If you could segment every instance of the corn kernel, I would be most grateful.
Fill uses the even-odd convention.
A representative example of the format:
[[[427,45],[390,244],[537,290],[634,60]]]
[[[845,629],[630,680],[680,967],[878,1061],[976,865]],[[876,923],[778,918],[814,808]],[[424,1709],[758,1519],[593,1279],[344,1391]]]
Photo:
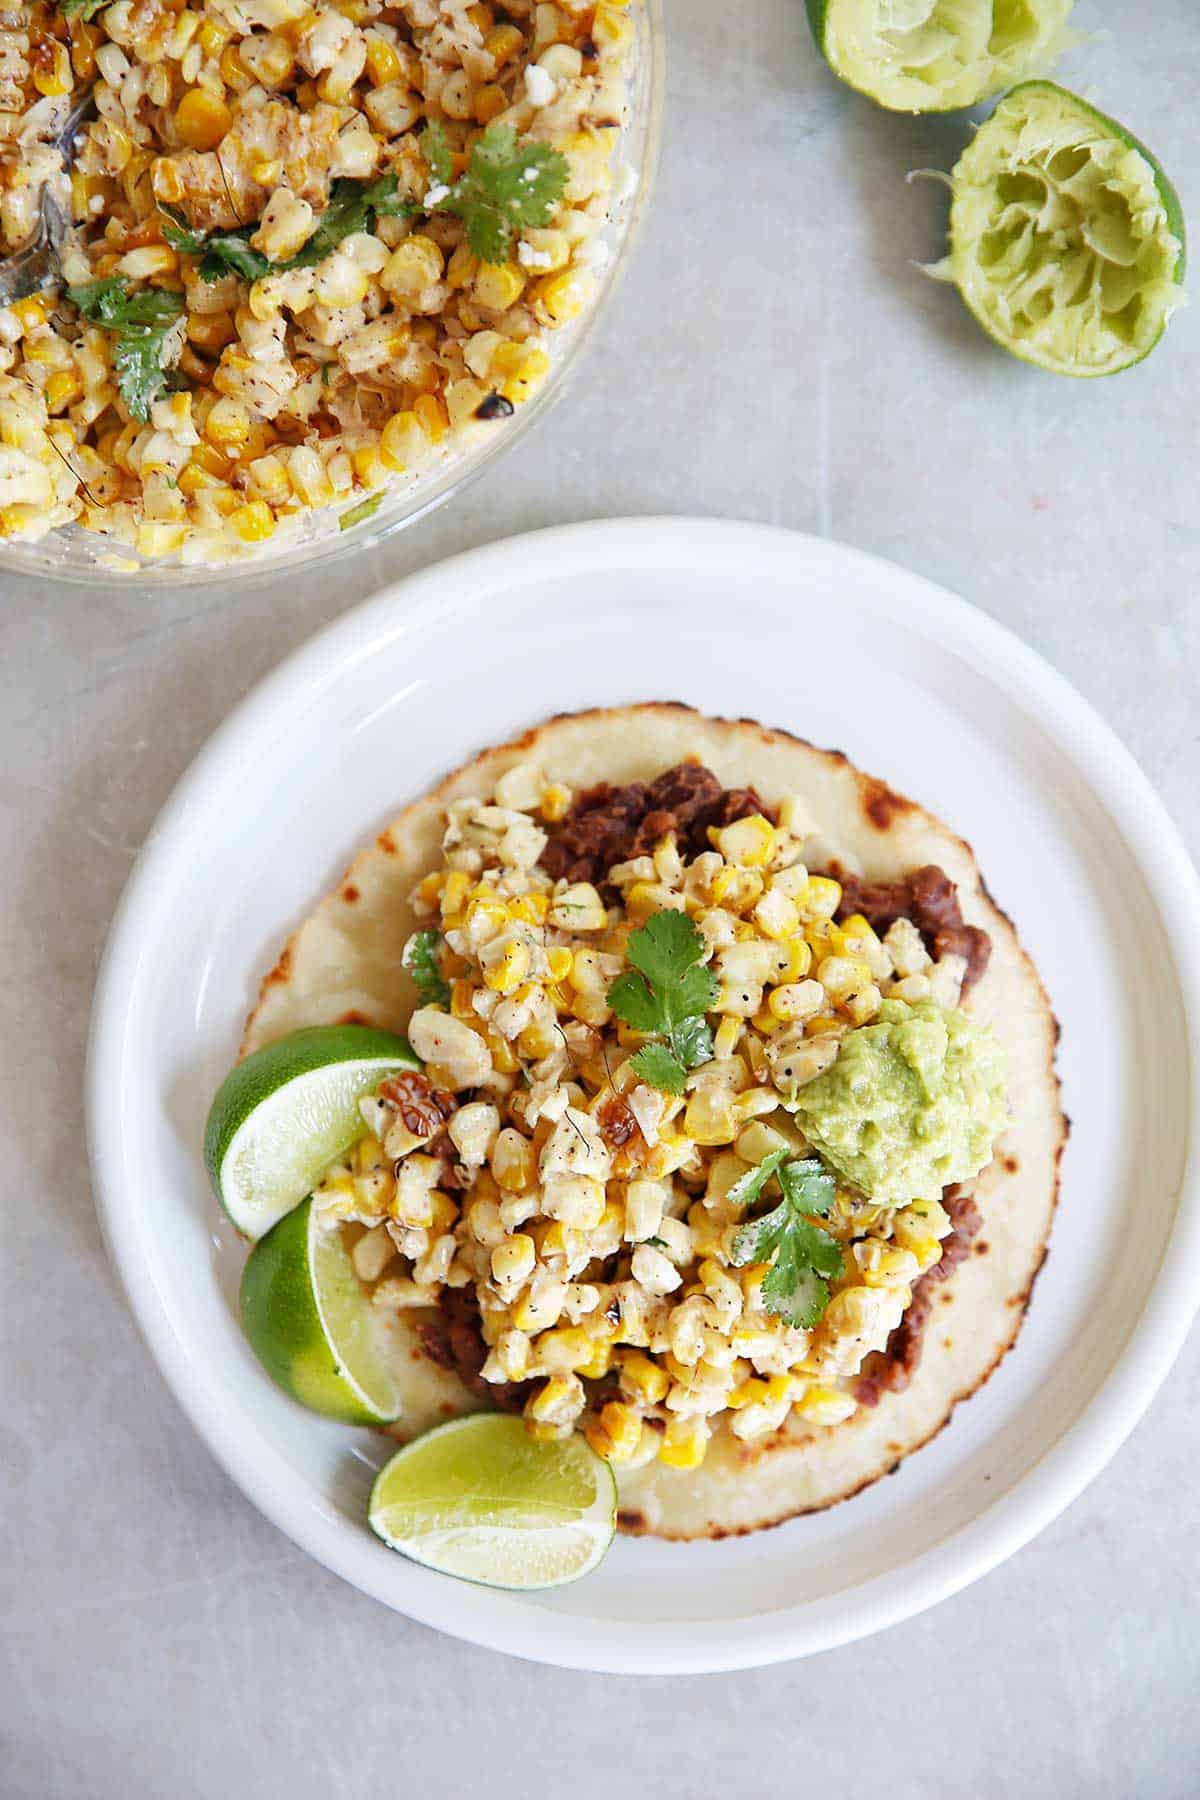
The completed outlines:
[[[505,947],[501,956],[485,970],[484,979],[488,988],[497,993],[512,994],[527,977],[530,966],[530,952],[528,946],[520,941],[512,941]]]
[[[586,302],[587,290],[573,269],[569,268],[538,280],[534,285],[532,301],[533,311],[539,322],[551,328],[559,328],[579,316]]]
[[[275,528],[274,518],[269,507],[262,500],[254,500],[241,506],[229,516],[228,525],[244,542],[261,541],[271,536]]]
[[[184,94],[175,112],[174,121],[176,131],[181,141],[190,148],[205,152],[214,150],[232,126],[233,114],[223,100],[203,88],[192,88]],[[209,28],[207,22],[200,30],[200,39],[202,44]]]
[[[672,1418],[666,1427],[658,1453],[658,1460],[671,1468],[692,1469],[703,1464],[711,1433],[706,1420],[700,1417]]]
[[[415,412],[404,410],[393,415],[384,426],[379,445],[379,453],[385,465],[393,471],[402,472],[412,467],[414,463],[425,451],[428,439]]]
[[[618,1401],[611,1401],[603,1406],[598,1416],[590,1420],[585,1430],[585,1437],[595,1453],[612,1463],[622,1463],[630,1461],[639,1448],[642,1432],[641,1417],[633,1407]]]
[[[522,49],[524,40],[520,31],[513,25],[507,23],[497,27],[485,36],[484,49],[491,56],[496,67],[499,68],[512,59]]]
[[[658,1405],[665,1399],[669,1384],[669,1378],[665,1370],[650,1357],[638,1351],[624,1350],[619,1355],[618,1381],[623,1389],[645,1405]]]
[[[434,443],[438,442],[445,436],[448,429],[448,421],[444,407],[436,394],[426,393],[415,397],[412,410],[426,436]]]
[[[395,47],[388,41],[372,34],[367,36],[366,57],[366,70],[373,86],[378,87],[398,79],[402,73],[403,65]]]
[[[815,919],[832,919],[841,902],[842,888],[838,882],[828,877],[811,876],[798,900],[807,918]]]
[[[497,1282],[519,1282],[525,1280],[534,1270],[536,1258],[533,1239],[524,1233],[518,1233],[499,1244],[492,1251],[490,1264],[493,1277]]]
[[[516,304],[524,289],[525,282],[522,273],[510,264],[481,263],[472,285],[472,293],[478,304],[493,311],[504,311]]]
[[[812,1385],[795,1404],[795,1411],[809,1423],[825,1426],[837,1424],[850,1417],[856,1410],[856,1403],[851,1395],[829,1387]]]
[[[570,975],[574,959],[571,950],[565,947],[554,947],[547,952],[548,969],[551,980],[559,983]]]

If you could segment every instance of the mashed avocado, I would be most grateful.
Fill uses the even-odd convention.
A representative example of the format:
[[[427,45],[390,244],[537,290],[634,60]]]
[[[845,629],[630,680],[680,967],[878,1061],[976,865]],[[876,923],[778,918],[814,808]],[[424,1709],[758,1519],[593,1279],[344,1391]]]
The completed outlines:
[[[988,1030],[975,1025],[961,1010],[945,1010],[929,1000],[911,1004],[885,999],[875,1023],[847,1032],[833,1067],[800,1089],[793,1106],[798,1122],[811,1143],[839,1175],[879,1203],[902,1204],[915,1199],[938,1199],[946,1185],[973,1177],[989,1162],[995,1140],[1009,1120],[1003,1084],[1003,1053]]]

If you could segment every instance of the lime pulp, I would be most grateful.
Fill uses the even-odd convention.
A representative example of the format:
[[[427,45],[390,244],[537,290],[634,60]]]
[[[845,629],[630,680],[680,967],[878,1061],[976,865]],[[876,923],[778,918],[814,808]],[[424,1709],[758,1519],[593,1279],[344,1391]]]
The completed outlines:
[[[394,1420],[400,1406],[376,1333],[369,1297],[355,1273],[340,1229],[324,1227],[309,1198],[284,1217],[253,1247],[244,1269],[240,1291],[240,1314],[245,1335],[264,1367],[281,1388],[309,1410],[349,1423],[373,1425]]]
[[[917,113],[967,108],[1000,92],[1033,71],[1045,69],[1067,42],[1066,25],[1074,0],[807,0],[808,17],[817,45],[834,73],[845,83],[887,109]]]
[[[368,1027],[339,1024],[298,1030],[254,1052],[230,1072],[212,1103],[205,1134],[205,1160],[216,1195],[240,1232],[257,1240],[308,1194],[325,1170],[364,1134],[359,1104],[392,1071],[421,1065],[404,1038]]]
[[[476,1414],[433,1429],[398,1452],[377,1475],[371,1497],[369,1515],[371,1527],[391,1548],[430,1568],[493,1587],[532,1590],[577,1580],[596,1566],[612,1542],[616,1521],[616,1485],[610,1468],[578,1434],[549,1441],[535,1441],[520,1418],[502,1414]]]
[[[1096,378],[1118,372],[1142,360],[1160,339],[1172,313],[1181,303],[1186,239],[1178,196],[1149,150],[1115,121],[1052,82],[1036,81],[1013,88],[978,132],[953,172],[949,257],[939,270],[953,278],[969,310],[993,339],[1015,355],[1054,373]]]

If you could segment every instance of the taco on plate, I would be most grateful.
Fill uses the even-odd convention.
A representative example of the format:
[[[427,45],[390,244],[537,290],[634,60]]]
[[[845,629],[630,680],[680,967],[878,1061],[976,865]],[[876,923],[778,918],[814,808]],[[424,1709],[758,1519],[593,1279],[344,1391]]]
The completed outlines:
[[[933,1436],[1012,1346],[1047,1246],[1065,1129],[1054,1065],[1057,1027],[1039,976],[988,891],[968,845],[927,812],[835,753],[750,721],[709,718],[679,704],[653,703],[559,717],[479,756],[405,809],[358,858],[285,947],[245,1028],[244,1056],[298,1028],[344,1021],[406,1033],[422,1067],[400,1071],[360,1103],[366,1135],[318,1181],[312,1205],[330,1231],[344,1232],[401,1385],[401,1440],[457,1413],[487,1406],[521,1412],[535,1437],[580,1431],[617,1472],[622,1528],[674,1538],[716,1537],[772,1524],[856,1494]]]

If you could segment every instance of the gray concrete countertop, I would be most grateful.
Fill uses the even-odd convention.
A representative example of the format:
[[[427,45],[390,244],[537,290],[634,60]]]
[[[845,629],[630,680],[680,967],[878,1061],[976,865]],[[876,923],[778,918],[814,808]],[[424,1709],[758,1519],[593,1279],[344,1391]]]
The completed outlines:
[[[1021,366],[989,346],[949,290],[929,284],[909,260],[936,257],[946,198],[935,184],[904,185],[911,167],[949,168],[966,136],[963,121],[892,118],[841,91],[816,60],[799,0],[669,0],[669,115],[656,203],[634,263],[572,392],[536,432],[457,503],[355,564],[244,591],[89,592],[0,575],[0,659],[8,695],[0,730],[0,937],[6,996],[0,1075],[6,1241],[0,1264],[0,1483],[6,1547],[0,1574],[0,1791],[11,1800],[419,1795],[519,1800],[887,1793],[893,1800],[1191,1796],[1200,1790],[1200,1638],[1194,1626],[1200,1353],[1196,1335],[1133,1439],[1067,1516],[991,1577],[917,1621],[799,1666],[696,1680],[598,1678],[539,1669],[466,1647],[397,1618],[307,1560],[235,1492],[183,1418],[141,1345],[106,1263],[91,1202],[79,1114],[84,1036],[97,958],[131,860],[178,775],[247,687],[316,628],[391,578],[495,536],[582,517],[657,512],[731,514],[823,533],[892,558],[958,591],[1025,637],[1078,686],[1133,749],[1195,850],[1200,842],[1200,500],[1196,486],[1200,333],[1185,311],[1149,363],[1115,381],[1072,385]],[[1080,0],[1080,27],[1111,30],[1072,52],[1061,73],[1153,143],[1187,201],[1200,195],[1194,9],[1189,0]]]

